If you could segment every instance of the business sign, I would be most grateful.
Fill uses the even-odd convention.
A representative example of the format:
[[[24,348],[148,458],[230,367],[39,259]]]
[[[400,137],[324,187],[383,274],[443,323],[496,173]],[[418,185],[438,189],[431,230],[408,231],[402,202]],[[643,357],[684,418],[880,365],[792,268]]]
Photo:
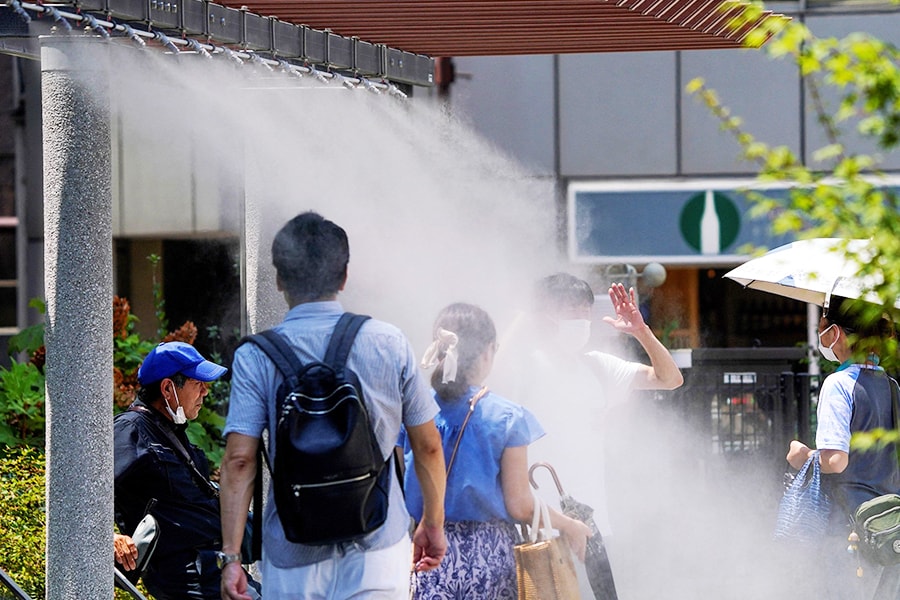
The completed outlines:
[[[749,244],[771,248],[793,241],[792,236],[774,236],[771,231],[772,217],[750,218],[751,204],[744,190],[753,189],[773,198],[787,198],[788,190],[786,186],[761,189],[754,180],[710,180],[706,181],[651,182],[572,182],[568,186],[569,256],[573,262],[597,264],[662,262],[668,264],[723,266],[741,263],[748,257],[739,250]]]

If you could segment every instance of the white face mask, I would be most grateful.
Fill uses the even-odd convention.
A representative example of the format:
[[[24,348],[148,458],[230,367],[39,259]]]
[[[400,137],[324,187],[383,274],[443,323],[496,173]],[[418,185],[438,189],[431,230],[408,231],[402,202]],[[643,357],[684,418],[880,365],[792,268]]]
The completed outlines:
[[[823,357],[830,362],[841,362],[834,353],[833,348],[840,336],[840,328],[836,329],[836,335],[834,341],[828,346],[824,346],[821,339],[823,334],[836,325],[833,324],[818,334],[819,341],[818,348]]]
[[[583,349],[590,339],[591,331],[591,321],[587,319],[573,319],[569,320],[562,320],[558,322],[557,342],[561,347],[568,351],[577,352]]]
[[[187,420],[183,408],[180,404],[177,394],[173,385],[172,391],[175,397],[176,403],[176,410],[174,413],[170,407],[169,408],[168,400],[165,401],[165,407],[168,413],[172,418],[174,423],[178,425],[186,424]]]

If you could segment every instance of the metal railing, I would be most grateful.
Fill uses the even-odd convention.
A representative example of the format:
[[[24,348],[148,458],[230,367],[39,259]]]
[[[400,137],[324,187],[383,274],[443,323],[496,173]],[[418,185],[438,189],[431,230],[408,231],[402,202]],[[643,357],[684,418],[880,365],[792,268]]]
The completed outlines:
[[[700,452],[727,460],[754,459],[778,469],[783,468],[788,445],[793,438],[811,444],[815,439],[815,408],[820,376],[805,374],[804,351],[799,348],[767,349],[708,349],[694,352],[692,368],[685,370],[685,385],[674,393],[684,417],[701,437]]]
[[[0,600],[33,600],[21,587],[19,587],[7,572],[0,568]],[[126,591],[130,596],[136,600],[148,600],[118,569],[114,569],[116,586]]]
[[[31,600],[31,597],[14,582],[7,572],[0,568],[0,600]]]

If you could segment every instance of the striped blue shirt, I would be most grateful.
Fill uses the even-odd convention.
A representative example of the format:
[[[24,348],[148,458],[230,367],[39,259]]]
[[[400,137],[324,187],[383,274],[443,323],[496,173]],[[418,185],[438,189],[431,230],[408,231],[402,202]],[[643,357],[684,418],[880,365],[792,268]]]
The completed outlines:
[[[416,426],[432,421],[439,409],[431,395],[427,382],[420,372],[408,340],[397,327],[370,318],[361,328],[348,357],[347,366],[358,375],[375,433],[385,459],[392,453],[402,425]],[[258,438],[268,431],[270,460],[274,460],[275,395],[282,378],[273,364],[255,344],[244,344],[235,352],[229,410],[224,431],[225,436],[232,432]],[[343,310],[338,301],[302,303],[291,309],[275,330],[289,341],[303,364],[323,358],[333,330]],[[298,567],[341,556],[346,545],[310,546],[288,542],[278,518],[270,488],[264,514],[263,536],[264,558],[278,568]],[[397,478],[392,476],[388,519],[381,528],[353,543],[364,549],[382,549],[396,544],[408,530],[409,518]]]

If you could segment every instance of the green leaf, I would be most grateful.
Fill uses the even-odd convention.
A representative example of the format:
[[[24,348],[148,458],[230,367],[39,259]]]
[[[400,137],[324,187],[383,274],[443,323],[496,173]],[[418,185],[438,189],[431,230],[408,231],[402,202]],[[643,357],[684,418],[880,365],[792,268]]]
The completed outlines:
[[[23,329],[17,334],[9,338],[8,343],[8,353],[11,355],[16,354],[21,352],[32,353],[39,348],[44,345],[44,323],[37,323]]]
[[[703,88],[705,84],[704,78],[693,78],[686,86],[686,91],[690,94],[694,94]]]
[[[814,160],[818,162],[823,162],[839,156],[843,153],[844,149],[842,144],[834,143],[836,144],[831,144],[819,149],[813,153]]]

